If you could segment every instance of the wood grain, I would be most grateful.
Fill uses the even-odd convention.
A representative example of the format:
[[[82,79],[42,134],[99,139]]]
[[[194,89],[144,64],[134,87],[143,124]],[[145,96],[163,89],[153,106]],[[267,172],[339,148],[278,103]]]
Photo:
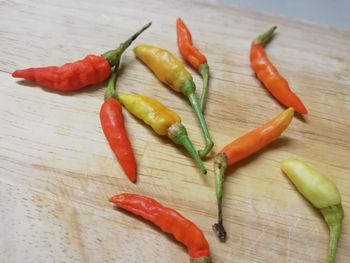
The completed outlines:
[[[188,256],[184,247],[149,224],[114,208],[107,200],[110,195],[126,191],[152,196],[166,205],[176,209],[195,222],[203,229],[211,247],[214,262],[325,262],[328,238],[328,230],[321,217],[296,191],[279,169],[279,162],[286,158],[299,158],[307,161],[336,182],[342,194],[346,217],[338,251],[338,262],[350,262],[350,173],[350,91],[350,33],[248,11],[208,1],[102,1],[11,1],[0,1],[0,118],[0,214],[2,221],[0,228],[0,262],[188,262]],[[308,107],[310,114],[303,119],[296,118],[282,137],[265,150],[243,161],[228,171],[225,184],[224,215],[229,238],[225,244],[219,243],[210,227],[215,222],[216,212],[212,159],[207,159],[208,176],[202,176],[193,161],[182,151],[174,147],[168,139],[160,138],[125,111],[126,125],[132,140],[139,168],[138,182],[135,186],[127,180],[109,148],[101,130],[98,115],[103,96],[103,85],[89,88],[82,92],[65,95],[49,92],[37,86],[19,82],[10,76],[12,70],[35,66],[58,65],[81,58],[90,53],[99,54],[111,49],[149,21],[154,23],[134,44],[146,43],[164,47],[178,55],[175,38],[175,20],[180,15],[191,29],[195,43],[208,57],[212,76],[206,114],[206,119],[215,143],[214,152],[219,151],[225,144],[276,115],[282,108],[259,83],[251,71],[248,58],[250,42],[256,35],[273,25],[278,25],[278,34],[266,49],[270,57]],[[118,85],[121,92],[136,92],[157,98],[181,115],[196,148],[203,146],[199,126],[189,104],[185,100],[160,84],[147,68],[135,59],[130,49],[124,56],[123,71]],[[201,85],[198,75],[192,71],[199,90]]]

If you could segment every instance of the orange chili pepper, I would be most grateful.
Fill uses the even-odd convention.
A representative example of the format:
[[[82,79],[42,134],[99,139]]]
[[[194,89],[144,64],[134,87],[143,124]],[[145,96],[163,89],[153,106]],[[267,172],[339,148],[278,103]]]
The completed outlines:
[[[253,40],[250,51],[250,58],[251,66],[258,78],[264,85],[269,92],[283,105],[287,107],[293,107],[295,111],[301,114],[307,114],[308,112],[306,108],[302,102],[299,98],[290,88],[286,79],[281,76],[275,66],[271,63],[266,54],[264,50],[264,46],[270,41],[273,36],[273,34],[277,27],[275,26],[269,30],[259,36]]]
[[[216,194],[218,209],[218,223],[213,225],[213,230],[221,241],[225,241],[226,237],[226,232],[223,226],[222,211],[222,202],[223,190],[224,174],[227,166],[235,163],[260,150],[273,141],[277,139],[282,132],[287,128],[292,120],[294,113],[294,108],[289,108],[284,111],[263,125],[251,131],[235,140],[223,148],[216,157],[214,163],[214,168],[216,184]]]
[[[209,68],[206,57],[195,47],[193,46],[191,33],[184,23],[181,18],[178,18],[176,23],[177,33],[177,42],[180,53],[183,58],[194,68],[199,72],[202,77],[203,81],[203,88],[200,100],[200,106],[202,113],[205,106],[208,89],[209,81]]]

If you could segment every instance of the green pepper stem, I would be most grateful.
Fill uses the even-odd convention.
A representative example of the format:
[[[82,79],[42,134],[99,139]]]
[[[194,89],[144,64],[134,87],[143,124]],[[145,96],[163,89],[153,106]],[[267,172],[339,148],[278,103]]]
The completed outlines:
[[[216,235],[219,239],[220,241],[224,242],[226,239],[226,232],[223,225],[222,208],[222,207],[223,185],[226,167],[227,167],[227,159],[225,154],[224,153],[220,153],[215,157],[214,164],[215,182],[216,194],[218,213],[218,221],[217,223],[213,225],[213,229]]]
[[[211,258],[209,257],[193,258],[191,256],[190,261],[190,263],[211,263]]]
[[[267,31],[263,33],[254,39],[252,43],[255,44],[259,44],[263,46],[267,46],[265,45],[273,38],[274,34],[274,32],[277,28],[277,26],[274,26]]]
[[[213,147],[213,142],[209,133],[209,131],[205,120],[195,95],[195,85],[193,81],[194,80],[186,80],[182,86],[181,89],[182,93],[186,95],[188,98],[192,107],[193,108],[200,123],[204,136],[206,144],[205,148],[203,150],[199,150],[199,155],[202,157],[206,157],[207,155]]]
[[[106,100],[110,98],[113,98],[118,99],[118,96],[116,90],[117,76],[118,78],[119,71],[120,59],[115,66],[110,77],[108,81],[106,90],[104,96],[104,100]]]
[[[208,91],[209,79],[209,68],[208,64],[201,64],[198,70],[203,80],[203,86],[201,95],[199,104],[202,112],[203,113],[205,108],[207,96]]]
[[[335,262],[337,246],[338,241],[340,237],[342,226],[342,221],[344,217],[344,214],[343,209],[341,204],[337,204],[339,205],[330,206],[325,208],[321,208],[320,211],[324,217],[325,220],[329,227],[330,235],[329,244],[328,248],[327,263],[333,263]]]
[[[178,122],[169,127],[168,132],[168,137],[176,144],[178,144],[184,146],[188,153],[192,156],[199,167],[202,173],[206,175],[207,171],[200,157],[194,147],[188,136],[186,128],[179,122]]]
[[[149,22],[137,32],[124,42],[120,44],[118,48],[105,52],[102,56],[106,58],[111,66],[115,66],[119,61],[122,54],[131,44],[141,33],[151,26],[151,24],[153,23]]]

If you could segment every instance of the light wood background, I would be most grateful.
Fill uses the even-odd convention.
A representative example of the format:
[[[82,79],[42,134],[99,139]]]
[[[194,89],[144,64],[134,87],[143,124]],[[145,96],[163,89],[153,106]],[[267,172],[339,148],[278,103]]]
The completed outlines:
[[[188,262],[187,250],[173,239],[139,218],[120,211],[107,201],[108,196],[123,192],[134,192],[153,197],[165,204],[176,209],[193,221],[203,230],[210,244],[214,262],[325,262],[329,231],[320,215],[296,191],[279,169],[279,162],[286,158],[299,158],[308,162],[335,181],[341,192],[346,216],[338,252],[338,262],[350,262],[350,132],[350,33],[220,5],[210,1],[91,1],[38,1],[0,1],[0,218],[0,262]],[[127,180],[103,136],[99,120],[99,112],[103,97],[104,85],[95,86],[78,93],[59,94],[13,79],[10,73],[16,69],[36,66],[59,65],[82,58],[87,54],[100,54],[118,45],[148,21],[153,21],[153,25],[133,45],[145,43],[166,48],[178,55],[175,31],[175,21],[178,16],[182,17],[191,30],[196,45],[207,55],[211,69],[211,80],[206,119],[215,143],[213,154],[235,138],[260,125],[280,112],[282,108],[267,92],[256,79],[249,65],[249,46],[253,38],[273,25],[278,25],[278,33],[267,49],[269,56],[307,106],[310,114],[303,119],[296,117],[283,136],[264,150],[228,170],[225,185],[224,213],[228,239],[224,245],[216,239],[211,228],[216,219],[216,209],[212,158],[207,160],[208,176],[202,176],[193,161],[166,138],[161,138],[125,111],[124,116],[138,163],[138,181],[135,186]],[[196,148],[203,147],[203,142],[198,123],[187,101],[162,85],[147,68],[135,59],[130,48],[124,56],[123,71],[118,84],[120,92],[135,92],[156,98],[181,115]],[[200,92],[201,82],[197,74],[192,71]]]

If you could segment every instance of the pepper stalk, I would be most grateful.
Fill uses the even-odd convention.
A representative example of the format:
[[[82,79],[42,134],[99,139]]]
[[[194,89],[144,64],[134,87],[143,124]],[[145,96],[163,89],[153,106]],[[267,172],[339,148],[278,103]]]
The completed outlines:
[[[198,102],[197,98],[195,94],[195,85],[193,81],[194,80],[186,80],[181,87],[181,92],[185,95],[186,95],[191,105],[194,110],[201,127],[204,134],[205,142],[205,148],[200,150],[199,151],[199,155],[202,157],[206,157],[213,147],[214,144],[212,140],[205,120],[203,115],[202,110]]]
[[[225,171],[227,167],[227,158],[225,154],[223,153],[219,153],[216,157],[214,161],[215,184],[216,190],[216,195],[218,211],[218,222],[213,225],[213,229],[216,235],[219,239],[220,241],[225,242],[226,238],[226,231],[223,225],[222,206],[223,189],[224,181]]]
[[[257,37],[253,40],[252,44],[259,44],[263,46],[263,47],[273,38],[275,30],[277,29],[277,26],[274,26],[267,31],[263,33]]]
[[[198,69],[198,71],[202,77],[203,83],[202,91],[199,103],[202,113],[204,112],[206,103],[208,90],[209,82],[209,65],[207,64],[201,64]]]
[[[207,171],[205,167],[193,145],[188,136],[186,128],[179,122],[177,122],[169,127],[168,130],[168,137],[176,144],[182,145],[187,151],[194,159],[203,174],[207,174]]]
[[[191,256],[190,261],[190,263],[210,263],[212,262],[210,257],[193,258],[192,258]]]
[[[106,90],[104,96],[104,100],[106,100],[110,98],[113,98],[118,100],[118,96],[116,91],[116,87],[117,79],[119,72],[120,60],[118,60],[110,77],[108,81]]]
[[[150,22],[143,27],[128,39],[124,42],[120,44],[118,48],[105,52],[102,56],[107,60],[111,66],[117,66],[115,65],[119,64],[120,58],[123,53],[139,35],[153,24]]]

